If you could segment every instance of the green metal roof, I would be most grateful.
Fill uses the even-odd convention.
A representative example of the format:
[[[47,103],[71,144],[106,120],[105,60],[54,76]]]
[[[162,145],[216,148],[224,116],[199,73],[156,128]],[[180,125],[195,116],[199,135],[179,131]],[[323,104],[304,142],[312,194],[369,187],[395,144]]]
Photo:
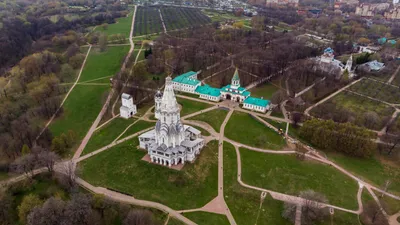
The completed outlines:
[[[238,68],[236,68],[236,69],[233,76],[232,80],[236,80],[234,81],[239,80],[240,80],[238,70]]]
[[[245,96],[250,96],[250,92],[245,90],[247,89],[243,87],[233,88],[230,86],[232,85],[227,85],[225,86],[220,90],[234,94],[237,94]],[[239,92],[230,91],[230,89],[234,90],[238,90]]]
[[[173,81],[174,82],[185,84],[192,85],[194,86],[200,83],[200,81],[196,79],[189,78],[197,73],[193,71],[189,71],[189,72],[182,74],[174,78]]]
[[[219,97],[220,95],[220,89],[216,88],[214,88],[208,85],[203,85],[205,86],[198,86],[195,91],[196,92],[200,94],[211,95],[209,96]]]
[[[244,102],[245,103],[258,106],[265,107],[269,105],[270,103],[270,101],[263,99],[251,97],[249,97],[245,99]]]

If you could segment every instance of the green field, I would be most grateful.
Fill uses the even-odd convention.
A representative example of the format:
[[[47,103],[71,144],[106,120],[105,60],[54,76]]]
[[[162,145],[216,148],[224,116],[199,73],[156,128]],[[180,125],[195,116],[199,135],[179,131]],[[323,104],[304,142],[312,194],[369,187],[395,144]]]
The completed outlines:
[[[212,106],[212,105],[206,103],[195,101],[177,97],[177,102],[182,106],[181,113],[181,117],[197,112]]]
[[[368,159],[363,159],[352,157],[346,156],[342,154],[335,153],[329,153],[328,156],[329,158],[344,168],[352,172],[354,175],[359,176],[364,180],[374,183],[378,187],[383,187],[387,179],[393,181],[389,187],[388,192],[391,192],[395,194],[400,194],[400,166],[396,167],[392,166],[388,164],[383,164],[377,159],[373,157]]]
[[[107,47],[106,51],[100,52],[98,48],[92,48],[87,60],[79,81],[80,82],[87,81],[108,76],[113,76],[119,71],[125,56],[128,53],[130,46],[115,46],[111,47]]]
[[[115,118],[109,123],[95,132],[93,134],[91,138],[85,148],[82,154],[83,155],[87,154],[107,145],[111,144],[111,142],[115,140],[125,129],[127,127],[135,121],[136,119],[132,118],[128,120],[127,119],[119,118]]]
[[[123,17],[116,19],[116,23],[110,24],[108,26],[106,30],[104,30],[100,27],[97,27],[96,30],[106,33],[108,35],[118,34],[122,34],[125,35],[126,38],[129,38],[132,22],[133,11],[132,11],[125,17]]]
[[[225,200],[235,220],[238,225],[244,225],[255,224],[260,204],[260,198],[261,192],[242,187],[237,181],[237,161],[235,149],[230,143],[224,142],[224,148],[223,153],[224,157],[223,161],[224,165],[224,194]],[[268,195],[262,206],[257,224],[260,225],[289,225],[292,224],[281,216],[283,208],[283,202],[274,200]]]
[[[186,213],[182,214],[186,217],[199,225],[230,225],[230,224],[226,216],[224,215],[217,214],[213,213],[203,212],[199,211],[199,212]]]
[[[138,140],[136,137],[133,141],[127,141],[111,148],[80,163],[82,173],[81,177],[93,185],[108,188],[133,195],[136,199],[144,199],[159,202],[175,209],[185,209],[202,207],[203,206],[217,196],[217,189],[218,169],[217,167],[218,141],[212,141],[205,146],[200,156],[193,164],[187,163],[181,171],[177,171],[166,167],[154,164],[141,160],[146,153],[145,151],[137,150]]]
[[[234,112],[228,122],[225,128],[225,136],[230,139],[243,144],[251,146],[260,148],[277,150],[282,149],[286,145],[285,141],[282,136],[273,130],[269,128],[250,115],[245,113],[239,112]]]
[[[365,97],[361,96],[348,92],[342,92],[326,102],[318,106],[311,110],[311,115],[321,118],[326,119],[332,119],[334,115],[344,110],[350,113],[350,116],[348,113],[341,116],[342,119],[347,119],[360,126],[364,126],[364,122],[363,120],[365,113],[370,112],[374,112],[378,114],[380,120],[374,129],[377,130],[381,129],[385,124],[385,117],[389,117],[394,113],[394,108],[383,103],[369,99]],[[327,110],[326,106],[331,106]],[[347,116],[349,118],[344,118],[343,116]]]
[[[400,87],[397,87],[380,82],[375,81],[370,79],[364,79],[350,87],[350,90],[366,95],[373,98],[388,102],[389,103],[396,104],[400,103]]]
[[[190,120],[195,120],[202,121],[207,123],[212,127],[213,127],[216,132],[220,132],[220,128],[228,112],[227,110],[219,109],[215,109],[195,116],[193,117],[187,118]]]
[[[251,96],[260,98],[262,97],[265,99],[271,99],[272,95],[277,91],[280,89],[276,86],[270,83],[266,84],[264,84],[260,86],[256,87],[253,88],[249,90],[251,92]]]
[[[247,184],[271,190],[293,195],[298,195],[300,191],[303,191],[311,189],[317,192],[324,194],[328,199],[331,204],[351,209],[355,209],[358,207],[356,197],[358,186],[357,182],[333,168],[329,166],[315,162],[305,161],[300,161],[293,155],[289,155],[267,154],[253,151],[246,149],[240,148],[242,164],[242,180]]]
[[[206,130],[200,127],[193,125],[189,125],[199,130],[200,132],[201,130],[201,135],[206,136],[210,136],[211,134]]]
[[[109,86],[83,86],[77,85],[73,90],[65,102],[63,106],[63,113],[56,119],[50,124],[49,128],[54,136],[58,136],[62,133],[66,133],[69,130],[73,130],[77,134],[78,140],[82,139],[96,118],[100,111],[102,107],[102,101],[105,97],[105,93],[109,90]]]
[[[155,126],[155,123],[153,122],[149,122],[142,120],[140,120],[135,123],[135,124],[130,127],[129,128],[119,139],[119,140],[134,134],[142,130],[146,129],[150,127]],[[123,130],[117,135],[117,136],[121,134]]]

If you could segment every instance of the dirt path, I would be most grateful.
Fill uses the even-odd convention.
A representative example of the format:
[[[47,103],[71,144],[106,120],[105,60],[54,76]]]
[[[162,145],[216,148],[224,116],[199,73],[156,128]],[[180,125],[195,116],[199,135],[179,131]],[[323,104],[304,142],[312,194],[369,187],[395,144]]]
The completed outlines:
[[[394,80],[396,76],[399,72],[400,70],[400,66],[398,66],[398,67],[391,77],[390,78],[387,83],[390,84],[391,84],[393,80]]]
[[[45,125],[44,127],[36,138],[37,141],[43,133],[48,127],[55,118],[59,111],[62,107],[65,102],[72,91],[77,84],[80,78],[88,57],[92,47],[92,45],[89,45],[89,48],[87,52],[83,62],[80,69],[78,76],[76,80],[63,99],[60,105],[57,109],[56,111]]]

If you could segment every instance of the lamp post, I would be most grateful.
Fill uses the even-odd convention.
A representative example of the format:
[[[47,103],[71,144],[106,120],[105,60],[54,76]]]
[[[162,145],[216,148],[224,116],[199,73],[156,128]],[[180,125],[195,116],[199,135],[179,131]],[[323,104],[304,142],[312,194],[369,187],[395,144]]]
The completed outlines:
[[[260,204],[256,220],[255,225],[257,225],[257,223],[259,216],[261,208],[265,198],[266,198],[267,194],[267,192],[261,192],[260,199]]]

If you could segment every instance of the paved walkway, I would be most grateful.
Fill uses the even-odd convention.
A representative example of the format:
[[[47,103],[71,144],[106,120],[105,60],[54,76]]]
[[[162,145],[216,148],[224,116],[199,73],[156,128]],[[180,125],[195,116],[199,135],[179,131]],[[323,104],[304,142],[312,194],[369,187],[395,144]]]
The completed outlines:
[[[75,179],[79,185],[92,192],[106,196],[106,197],[118,202],[122,202],[124,203],[138,205],[144,207],[156,208],[157,209],[162,211],[166,213],[170,216],[175,218],[189,225],[196,225],[196,223],[195,223],[169,207],[159,203],[150,201],[136,199],[131,196],[129,196],[116,192],[110,190],[105,188],[99,187],[95,187],[80,178]]]

